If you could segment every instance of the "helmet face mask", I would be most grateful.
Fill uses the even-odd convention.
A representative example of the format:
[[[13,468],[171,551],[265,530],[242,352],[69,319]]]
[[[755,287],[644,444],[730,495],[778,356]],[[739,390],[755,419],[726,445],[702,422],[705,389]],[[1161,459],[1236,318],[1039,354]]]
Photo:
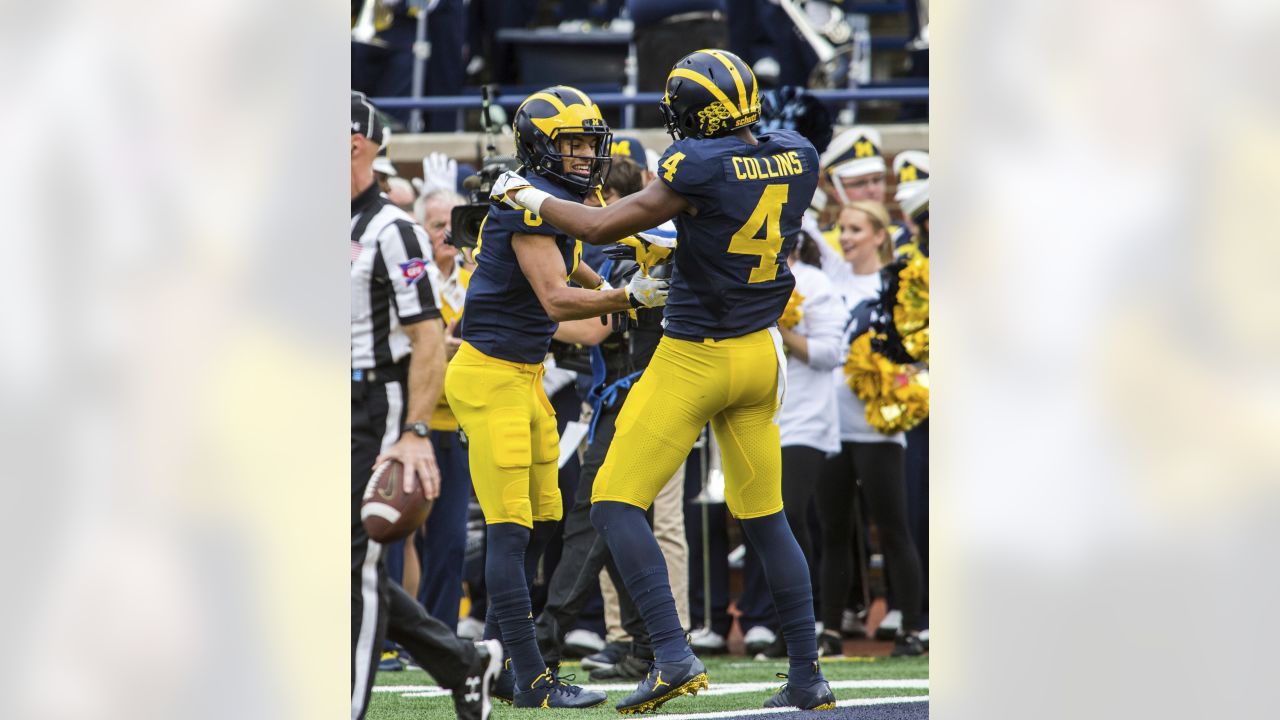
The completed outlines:
[[[759,87],[753,72],[739,57],[724,50],[709,49],[692,52],[676,63],[667,78],[665,95],[659,105],[667,130],[674,139],[689,138],[708,139],[726,136],[756,123],[760,117]]]
[[[513,123],[517,156],[524,167],[548,178],[572,192],[584,194],[606,181],[611,161],[611,133],[598,108],[584,93],[568,86],[556,86],[532,94],[517,110]],[[561,141],[577,135],[596,138],[595,149],[590,156],[571,156],[590,161],[590,167],[587,176],[566,171],[565,159],[570,156],[561,151]]]

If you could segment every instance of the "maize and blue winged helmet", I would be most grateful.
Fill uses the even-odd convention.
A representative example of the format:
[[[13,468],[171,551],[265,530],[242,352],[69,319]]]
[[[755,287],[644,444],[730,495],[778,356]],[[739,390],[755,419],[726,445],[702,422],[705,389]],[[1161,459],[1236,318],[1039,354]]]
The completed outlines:
[[[664,96],[659,105],[667,129],[673,138],[694,138],[705,139],[723,137],[739,129],[751,126],[760,119],[759,84],[750,67],[732,52],[715,49],[704,49],[688,54],[676,63],[667,77]]]
[[[611,132],[595,103],[584,92],[568,86],[553,86],[530,95],[517,109],[513,122],[516,155],[524,167],[550,179],[568,190],[582,194],[605,183],[610,165]],[[594,153],[590,158],[590,169],[588,175],[566,172],[563,161],[566,156],[560,151],[559,141],[571,135],[581,135],[596,139]]]

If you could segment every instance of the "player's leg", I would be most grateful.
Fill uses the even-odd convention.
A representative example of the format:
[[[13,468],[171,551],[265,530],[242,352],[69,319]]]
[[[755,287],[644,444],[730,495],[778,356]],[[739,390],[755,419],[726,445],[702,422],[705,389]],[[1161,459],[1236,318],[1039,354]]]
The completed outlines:
[[[644,512],[682,464],[707,418],[722,407],[727,390],[717,364],[715,346],[663,337],[644,375],[628,395],[618,419],[615,438],[595,482],[591,520],[605,539],[625,585],[646,623],[655,657],[654,671],[617,708],[628,712],[650,710],[674,696],[706,686],[705,669],[687,644],[670,588],[666,563]]]
[[[789,655],[788,688],[770,700],[770,704],[796,704],[806,709],[834,707],[834,699],[819,670],[811,582],[805,557],[782,510],[780,430],[776,420],[785,368],[770,332],[762,331],[725,343],[732,391],[727,408],[711,420],[720,447],[725,478],[726,501],[760,559],[772,595]]]
[[[559,435],[557,429],[557,419],[552,405],[545,393],[540,372],[532,381],[531,414],[531,461],[528,492],[531,504],[533,527],[530,548],[526,561],[526,573],[531,579],[545,548],[559,532],[564,509],[559,483]]]
[[[525,555],[533,524],[529,482],[532,453],[530,429],[533,420],[530,391],[533,375],[509,364],[492,361],[465,345],[446,370],[446,391],[449,403],[468,437],[470,467],[475,491],[486,520],[486,553],[485,576],[489,602],[485,638],[500,635],[519,682],[530,685],[545,669],[530,630],[526,639],[523,626],[531,609],[525,577]]]

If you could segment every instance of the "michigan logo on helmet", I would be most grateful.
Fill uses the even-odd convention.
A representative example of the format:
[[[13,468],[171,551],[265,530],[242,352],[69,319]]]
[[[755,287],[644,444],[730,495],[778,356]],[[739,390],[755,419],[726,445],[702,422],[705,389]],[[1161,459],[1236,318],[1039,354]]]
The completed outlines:
[[[610,161],[612,135],[598,108],[584,92],[568,86],[553,86],[530,95],[517,109],[513,122],[516,155],[524,167],[551,179],[567,189],[581,193],[602,185],[607,177]],[[573,159],[588,162],[587,172],[574,172],[567,142],[576,137],[586,137],[592,148],[590,155],[572,155]]]
[[[715,49],[705,49],[693,52],[678,61],[669,73],[660,107],[668,132],[675,138],[712,138],[721,137],[758,122],[760,115],[759,87],[754,73],[740,58],[731,52]]]

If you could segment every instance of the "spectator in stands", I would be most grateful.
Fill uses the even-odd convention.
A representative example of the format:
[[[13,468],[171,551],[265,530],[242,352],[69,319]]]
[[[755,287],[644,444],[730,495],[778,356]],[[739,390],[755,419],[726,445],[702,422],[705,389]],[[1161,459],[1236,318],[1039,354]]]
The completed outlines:
[[[803,232],[789,263],[796,280],[793,297],[778,323],[787,356],[787,390],[780,417],[782,453],[782,487],[784,508],[788,522],[811,567],[811,578],[818,578],[809,520],[815,487],[829,457],[840,452],[834,369],[840,365],[842,334],[847,313],[844,302],[821,269],[822,255],[813,238]],[[776,615],[759,560],[748,542],[744,564],[743,592],[738,604],[747,653],[761,652],[769,657],[786,658],[785,642],[776,633]]]
[[[423,95],[455,95],[460,93],[463,79],[464,0],[381,0],[392,13],[392,25],[378,33],[376,39],[381,44],[352,43],[352,88],[372,97],[411,97],[414,57],[412,51],[417,32],[418,16],[424,9],[428,12],[427,37],[431,51],[425,70]],[[427,131],[450,131],[456,128],[456,114],[452,111],[423,114]],[[408,126],[410,110],[398,109],[387,112],[403,129]],[[359,0],[352,0],[352,17],[356,17],[363,3]]]

